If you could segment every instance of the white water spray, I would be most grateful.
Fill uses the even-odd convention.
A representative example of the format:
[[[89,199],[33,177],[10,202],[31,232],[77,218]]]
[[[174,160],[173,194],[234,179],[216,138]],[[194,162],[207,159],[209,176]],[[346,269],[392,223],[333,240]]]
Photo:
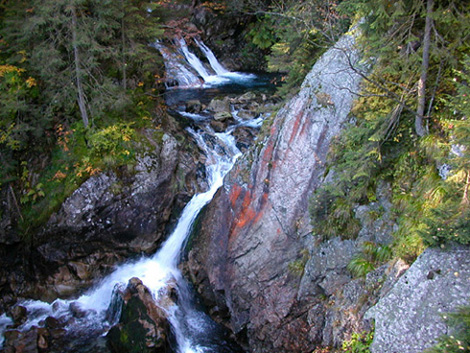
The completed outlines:
[[[232,83],[238,83],[245,84],[250,81],[256,79],[256,75],[236,72],[232,72],[223,67],[212,52],[201,40],[195,39],[195,43],[201,50],[210,65],[205,65],[196,54],[190,51],[184,38],[176,39],[177,50],[172,50],[161,43],[157,41],[154,45],[161,53],[164,59],[168,77],[172,77],[178,84],[178,88],[199,87],[209,87]]]
[[[204,54],[207,58],[211,66],[218,76],[219,75],[223,75],[229,73],[229,71],[222,66],[217,59],[214,54],[203,42],[196,39],[195,40],[196,44],[198,45]]]

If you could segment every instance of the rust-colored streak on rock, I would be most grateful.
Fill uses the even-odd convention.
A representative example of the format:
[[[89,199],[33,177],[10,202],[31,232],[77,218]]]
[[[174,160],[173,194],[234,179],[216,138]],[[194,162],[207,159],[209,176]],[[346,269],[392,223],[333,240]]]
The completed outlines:
[[[236,202],[240,196],[240,195],[242,191],[242,187],[237,184],[234,184],[231,189],[229,196],[230,202],[232,209],[235,208]]]
[[[267,145],[263,154],[263,158],[262,160],[263,164],[268,162],[271,160],[274,148],[274,139],[270,138],[268,141]]]
[[[295,116],[295,119],[294,124],[292,128],[292,133],[289,140],[289,146],[292,142],[296,137],[301,123],[303,119],[302,120],[304,113],[302,110]]]
[[[241,206],[241,210],[238,217],[236,219],[234,234],[237,230],[237,228],[242,228],[248,224],[246,223],[248,223],[253,220],[256,215],[256,213],[251,206],[252,198],[251,192],[246,192]]]
[[[235,217],[235,221],[231,231],[230,237],[236,236],[242,228],[249,226],[258,222],[262,217],[264,213],[263,211],[264,207],[268,201],[269,194],[266,191],[259,200],[258,208],[253,206],[255,199],[254,199],[251,191],[245,189],[243,200],[240,209]],[[232,206],[235,209],[237,198],[238,200],[243,190],[243,189],[237,185],[236,189],[232,191],[230,195]],[[232,196],[234,198],[232,201]]]

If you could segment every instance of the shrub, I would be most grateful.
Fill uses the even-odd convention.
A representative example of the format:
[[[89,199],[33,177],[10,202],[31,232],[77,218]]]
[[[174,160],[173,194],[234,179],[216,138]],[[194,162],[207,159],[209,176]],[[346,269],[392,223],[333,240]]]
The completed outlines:
[[[462,307],[456,312],[444,317],[449,325],[453,330],[453,334],[449,335],[445,335],[440,338],[438,344],[425,352],[430,353],[457,353],[470,352],[470,305]]]
[[[350,262],[347,267],[350,272],[356,277],[365,277],[368,273],[372,271],[379,265],[391,259],[392,255],[392,251],[389,246],[383,245],[378,245],[373,242],[364,242],[362,245],[362,249]]]
[[[342,352],[355,353],[371,353],[369,348],[373,340],[374,332],[373,330],[369,332],[353,333],[350,340],[343,342],[342,348]]]

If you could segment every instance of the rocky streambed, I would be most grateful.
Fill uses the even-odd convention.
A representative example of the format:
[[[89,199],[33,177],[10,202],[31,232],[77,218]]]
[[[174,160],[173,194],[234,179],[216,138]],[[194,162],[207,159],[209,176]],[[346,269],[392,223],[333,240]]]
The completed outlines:
[[[245,149],[252,143],[263,120],[274,105],[264,94],[248,93],[242,95],[212,99],[207,105],[195,100],[173,107],[173,117],[167,116],[172,121],[177,121],[181,131],[177,134],[171,128],[164,133],[159,142],[155,141],[151,131],[144,131],[150,142],[132,172],[108,172],[90,178],[66,200],[59,211],[53,215],[44,229],[39,233],[36,247],[30,256],[35,260],[31,272],[35,275],[18,287],[14,287],[16,281],[6,280],[4,306],[12,321],[4,323],[10,327],[5,333],[4,349],[8,352],[22,346],[25,352],[43,351],[48,352],[78,351],[83,352],[112,352],[133,351],[137,347],[142,351],[170,351],[177,340],[169,316],[174,307],[182,307],[180,297],[191,296],[177,287],[178,275],[158,292],[158,301],[153,301],[156,294],[136,277],[132,278],[127,285],[114,288],[113,298],[101,320],[109,323],[103,326],[88,324],[99,310],[85,308],[81,301],[73,299],[101,281],[104,276],[114,272],[117,265],[130,258],[138,262],[142,255],[149,256],[161,245],[170,229],[175,227],[179,211],[192,196],[207,189],[210,176],[204,166],[215,162],[205,148],[218,149],[216,140],[225,135],[225,131],[232,131],[234,136],[233,148]],[[237,351],[238,347],[222,337],[229,334],[214,325],[211,330],[217,331],[217,344],[208,339],[210,345],[228,346],[227,352]],[[26,276],[26,269],[21,267],[14,269],[4,266],[4,277]],[[55,303],[51,306],[26,301],[19,305],[14,304],[24,298],[37,299]],[[206,131],[201,137],[209,147],[202,148],[193,133],[199,129]],[[229,153],[230,145],[223,145],[218,153]],[[105,339],[102,335],[109,331]]]

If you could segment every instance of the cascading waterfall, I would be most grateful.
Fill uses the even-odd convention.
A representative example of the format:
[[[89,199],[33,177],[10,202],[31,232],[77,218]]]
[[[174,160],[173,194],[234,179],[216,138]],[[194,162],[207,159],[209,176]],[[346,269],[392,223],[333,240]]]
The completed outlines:
[[[223,184],[223,180],[241,153],[236,146],[232,132],[239,127],[259,127],[263,117],[249,120],[238,118],[236,111],[231,111],[236,123],[228,127],[226,132],[215,134],[208,122],[209,117],[180,111],[179,113],[192,120],[197,128],[187,129],[205,155],[208,190],[193,197],[183,210],[175,229],[157,253],[148,258],[143,258],[137,261],[120,265],[115,271],[102,280],[100,284],[74,300],[57,299],[52,303],[30,300],[24,301],[18,304],[26,307],[28,312],[28,321],[17,329],[24,332],[35,326],[40,326],[48,316],[65,319],[68,324],[67,330],[76,334],[93,332],[97,335],[104,335],[119,318],[119,313],[110,313],[116,289],[124,289],[131,278],[137,277],[148,287],[157,303],[162,289],[166,288],[170,282],[176,285],[178,296],[177,304],[165,308],[177,345],[177,353],[222,352],[232,352],[232,348],[227,348],[224,341],[218,341],[217,334],[211,334],[219,329],[205,314],[195,309],[191,292],[178,267],[181,253],[196,218],[203,207],[210,202],[216,192]],[[173,68],[172,74],[181,75],[180,64],[168,63],[174,57],[166,50],[160,49],[164,55],[167,68]],[[4,314],[0,318],[0,349],[4,340],[3,333],[13,321]],[[202,42],[196,42],[210,59],[211,64],[227,72],[221,65],[217,66],[215,57]],[[72,319],[74,308],[82,311],[83,315]],[[186,77],[180,81],[188,83],[195,82],[194,78]],[[193,65],[198,65],[196,61],[197,57],[189,55],[193,61]],[[163,48],[158,42],[155,46]],[[181,48],[186,45],[181,41]],[[241,78],[245,74],[239,74]]]
[[[209,79],[210,81],[210,76],[211,76],[206,69],[203,64],[195,54],[189,51],[189,49],[184,39],[180,37],[179,42],[180,50],[181,50],[184,56],[188,62],[204,80],[206,83]]]
[[[223,75],[229,73],[229,71],[222,66],[217,59],[213,53],[202,41],[195,39],[196,44],[197,44],[204,54],[208,60],[212,68],[213,68],[217,75]]]
[[[186,206],[183,211],[174,231],[156,254],[150,258],[144,258],[137,262],[122,265],[105,279],[95,288],[75,300],[63,300],[59,299],[50,304],[39,301],[26,301],[20,304],[28,309],[29,321],[22,326],[20,330],[26,330],[46,319],[48,316],[61,317],[73,315],[70,311],[71,304],[78,305],[81,311],[86,311],[86,317],[78,321],[68,329],[75,330],[92,329],[96,331],[104,330],[114,323],[108,321],[107,316],[114,290],[117,286],[123,288],[131,278],[138,277],[151,291],[158,303],[159,291],[166,286],[169,281],[175,281],[178,286],[179,295],[178,307],[169,308],[169,317],[178,346],[178,351],[182,353],[203,352],[203,348],[198,348],[197,342],[193,342],[193,336],[198,333],[207,334],[208,321],[202,313],[198,313],[191,305],[186,283],[177,267],[182,249],[191,229],[192,224],[202,208],[212,199],[218,188],[222,186],[224,176],[229,172],[240,153],[236,147],[234,138],[229,133],[215,133],[209,130],[202,130],[198,132],[190,130],[198,145],[205,153],[207,157],[206,173],[208,178],[209,189],[205,192],[195,195]],[[218,142],[213,147],[208,145],[204,138],[208,136],[215,136]],[[0,325],[6,325],[11,321],[3,315],[0,319]]]
[[[154,43],[154,47],[155,47],[159,50],[163,57],[167,76],[173,78],[177,83],[178,87],[188,87],[199,86],[202,84],[202,80],[191,69],[186,63],[182,61],[179,54],[167,48],[161,43],[158,41]]]
[[[223,67],[217,59],[212,51],[200,40],[194,38],[194,41],[204,55],[210,65],[205,65],[195,53],[191,52],[183,37],[175,41],[177,49],[173,50],[157,41],[154,45],[161,53],[164,58],[168,76],[175,80],[178,84],[178,88],[201,87],[209,87],[232,83],[240,83],[244,84],[255,79],[257,75],[237,72],[232,72]]]

